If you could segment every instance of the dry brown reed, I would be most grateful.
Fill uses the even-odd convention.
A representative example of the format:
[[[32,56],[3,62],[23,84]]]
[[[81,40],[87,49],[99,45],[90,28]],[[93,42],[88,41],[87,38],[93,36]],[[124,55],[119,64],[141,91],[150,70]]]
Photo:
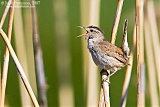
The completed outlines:
[[[32,9],[32,18],[33,34],[33,38],[34,50],[35,58],[36,68],[37,80],[38,84],[39,94],[38,93],[40,100],[40,105],[43,107],[48,107],[47,100],[46,90],[47,88],[45,76],[44,69],[43,59],[42,56],[42,52],[39,39],[38,25],[37,18],[36,8],[32,8],[31,11]],[[36,1],[32,0],[31,1],[31,5],[34,6],[34,4],[32,4]]]
[[[152,36],[151,31],[149,27],[149,24],[147,18],[145,21],[145,40],[146,54],[147,60],[148,76],[149,92],[151,104],[152,107],[159,105],[158,96],[158,92],[157,87],[156,80],[155,76],[156,78],[156,71],[154,59],[153,46]]]
[[[10,0],[7,5],[2,17],[0,25],[0,34],[2,35],[2,39],[3,38],[10,53],[13,59],[18,70],[18,72],[26,88],[26,89],[28,92],[30,96],[32,101],[33,101],[34,106],[39,107],[38,101],[37,101],[35,96],[29,83],[27,78],[21,65],[12,47],[10,43],[10,41],[6,34],[5,33],[2,29],[3,24],[5,20],[5,18],[8,12],[9,6],[10,8],[9,4],[11,4],[11,0]],[[11,27],[8,27],[8,35],[12,36],[11,35],[11,29],[12,29],[11,25],[9,25]],[[13,12],[11,16],[9,17],[11,18],[9,19],[14,19],[12,18],[11,17],[13,17]],[[11,23],[9,22],[10,23],[8,24],[12,24],[12,22],[13,21],[9,20],[11,21]],[[4,106],[4,103],[3,104]]]
[[[155,9],[155,5],[153,1],[152,2],[151,0],[147,2],[146,8],[148,20],[149,25],[151,30],[152,39],[153,43],[152,41],[153,46],[154,56],[156,71],[158,81],[158,85],[159,91],[160,93],[160,65],[159,67],[160,61],[160,54],[159,56],[160,50],[160,44],[159,37],[160,39],[158,32],[159,32],[158,29],[158,25],[156,17]],[[159,4],[160,6],[160,3]]]
[[[136,28],[137,44],[137,106],[139,107],[143,107],[145,104],[145,96],[144,98],[145,92],[145,87],[144,85],[145,83],[144,74],[145,76],[144,71],[145,73],[144,68],[144,58],[143,53],[144,55],[143,50],[144,50],[143,41],[143,13],[144,15],[143,10],[144,1],[142,0],[136,0],[136,19],[135,17],[136,23]]]
[[[9,58],[9,52],[7,46],[6,49],[4,57],[3,69],[2,76],[2,81],[1,85],[2,83],[1,90],[2,88],[1,92],[1,96],[0,99],[1,97],[0,106],[3,107],[4,107],[5,95],[6,90],[7,78],[8,72]],[[11,40],[12,28],[13,20],[14,8],[10,8],[14,6],[13,5],[15,1],[13,0],[12,1],[10,7],[9,17],[8,28],[8,38],[10,42]]]
[[[160,95],[158,91],[159,89],[160,91],[160,77],[159,79],[160,73],[160,65],[159,67],[160,59],[160,55],[159,57],[160,50],[160,46],[158,30],[158,25],[155,12],[155,6],[154,1],[147,1],[146,4],[146,12],[145,29],[145,39],[146,53],[147,61],[148,75],[149,91],[151,106],[160,106]]]
[[[114,21],[112,29],[111,38],[111,40],[110,40],[112,44],[114,44],[116,39],[116,36],[118,28],[120,18],[123,5],[124,0],[119,0],[117,6],[117,8]],[[100,88],[103,88],[103,95],[101,90],[100,94],[100,98],[99,105],[103,105],[103,106],[108,107],[110,107],[110,103],[109,90],[109,82],[105,81],[104,83],[103,81],[103,87]],[[107,76],[105,72],[102,72],[102,82],[106,77],[107,79]],[[100,102],[102,98],[103,100],[104,98],[104,101]],[[104,104],[102,104],[102,102],[106,103]],[[111,73],[108,71],[107,71],[107,72]],[[99,106],[101,107],[103,107],[101,106]]]
[[[7,36],[3,30],[1,28],[0,32],[7,46],[10,53],[10,55],[11,55],[18,70],[18,72],[25,86],[27,91],[28,91],[29,97],[30,95],[32,102],[33,100],[33,104],[37,107],[39,107],[38,101],[37,100],[30,85],[28,80],[20,63],[12,47],[8,38],[7,37]]]

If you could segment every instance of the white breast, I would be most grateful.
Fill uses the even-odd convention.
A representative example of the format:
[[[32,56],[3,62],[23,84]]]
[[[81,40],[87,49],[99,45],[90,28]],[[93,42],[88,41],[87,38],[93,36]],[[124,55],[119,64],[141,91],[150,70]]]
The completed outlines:
[[[89,50],[93,48],[94,46],[94,39],[88,39],[88,48]]]

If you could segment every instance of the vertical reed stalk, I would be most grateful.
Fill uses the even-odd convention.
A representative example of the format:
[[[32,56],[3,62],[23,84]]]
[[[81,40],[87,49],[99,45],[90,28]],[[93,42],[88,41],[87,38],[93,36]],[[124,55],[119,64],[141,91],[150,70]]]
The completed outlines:
[[[143,51],[144,50],[143,47],[144,49],[143,42],[143,7],[144,1],[142,0],[136,0],[136,28],[137,44],[137,106],[139,107],[143,107],[145,104],[144,92],[145,86],[144,76],[145,77],[144,71],[144,67],[143,54],[144,54]]]
[[[84,84],[83,82],[84,86],[84,96],[85,106],[87,102],[86,103],[87,95],[87,90],[86,92],[87,88],[87,84],[88,70],[89,65],[88,67],[89,62],[88,64],[89,60],[89,52],[85,50],[87,50],[87,43],[85,39],[84,38],[80,39],[82,40],[82,49],[83,55],[82,53],[83,57],[83,72]],[[88,26],[89,24],[89,17],[88,19],[89,15],[89,7],[90,9],[89,4],[89,0],[80,0],[80,8],[81,16],[80,14],[81,18],[81,25],[84,26]],[[83,28],[81,31],[82,32],[84,32]]]
[[[149,89],[151,104],[152,107],[158,106],[157,107],[159,106],[159,102],[158,99],[159,99],[156,81],[156,71],[155,64],[156,62],[154,60],[154,56],[153,52],[154,48],[153,50],[154,47],[153,42],[156,42],[152,40],[153,38],[153,34],[152,36],[151,29],[153,28],[149,27],[149,24],[147,18],[145,21],[145,39],[146,55],[147,59],[148,75]]]
[[[23,21],[25,26],[24,27],[24,34],[25,42],[27,43],[26,48],[27,61],[28,63],[27,62],[28,66],[28,71],[30,83],[35,94],[37,97],[37,86],[38,88],[36,78],[35,64],[34,57],[33,40],[33,34],[32,36],[33,32],[32,34],[33,29],[32,24],[32,20],[31,9],[24,9],[23,12],[24,17],[23,15]]]
[[[107,81],[103,82],[100,92],[100,99],[103,99],[101,103],[100,101],[102,100],[99,101],[99,105],[102,105],[98,107],[110,107],[110,103],[109,90],[109,82],[105,82]],[[108,71],[104,70],[102,70],[101,72],[102,78],[102,82],[106,77],[107,79],[108,74],[109,75]],[[103,90],[103,91],[102,92],[102,90]],[[103,102],[103,100],[104,100],[104,101]]]
[[[12,0],[9,0],[3,14],[0,22],[0,30],[1,30],[4,23],[6,17],[9,10],[9,6],[10,6]],[[1,106],[1,101],[3,103],[2,99],[3,101],[3,98],[1,98],[2,96],[2,89],[1,91],[2,87],[2,85],[1,81],[2,83],[1,79],[4,77],[1,78],[0,76],[0,104]],[[2,73],[1,71],[0,73]],[[0,65],[0,67],[1,67],[1,66]]]
[[[103,91],[104,91],[102,87],[100,90],[100,94],[99,98],[98,107],[105,107],[104,98],[104,96]]]
[[[88,81],[87,86],[88,84],[87,91],[87,105],[88,107],[91,106],[96,107],[98,102],[98,93],[97,95],[98,89],[98,75],[97,68],[92,59],[90,55],[89,54],[88,62],[89,60],[88,65]],[[89,15],[88,24],[90,25],[94,25],[99,26],[99,22],[100,6],[100,0],[90,0],[89,3]]]
[[[46,88],[47,84],[46,86],[46,81],[44,71],[44,67],[42,55],[42,52],[39,39],[38,26],[37,19],[36,8],[32,8],[31,11],[32,9],[32,21],[33,31],[33,35],[34,51],[35,57],[36,67],[36,71],[38,84],[39,94],[40,100],[40,104],[42,107],[46,107],[48,106],[47,101]],[[35,0],[31,0],[31,1],[31,5],[34,6],[34,4],[32,4],[34,1]]]
[[[9,0],[7,4],[1,19],[0,24],[0,30],[1,30],[4,23],[6,17],[9,10],[9,6],[10,6],[12,0]],[[2,85],[2,81],[1,80],[3,77],[1,79],[1,75],[0,78],[0,105],[4,103],[2,102],[4,102],[2,97],[4,97],[2,94],[2,90],[1,90],[3,86]],[[3,75],[2,73],[4,72],[1,72],[0,73]],[[1,66],[0,65],[0,67],[1,67]]]
[[[2,76],[2,88],[1,86],[2,90],[1,99],[0,107],[3,107],[4,105],[5,97],[6,87],[7,83],[6,85],[7,81],[8,70],[9,60],[9,52],[7,46],[6,49],[4,57],[3,69]],[[14,9],[13,5],[14,5],[15,0],[12,0],[10,7],[9,19],[8,26],[8,38],[11,42],[12,27],[13,21]]]
[[[159,56],[160,50],[160,46],[159,37],[157,24],[155,12],[154,7],[154,2],[151,0],[149,0],[147,3],[147,15],[151,31],[152,39],[153,43],[152,41],[153,46],[154,56],[156,68],[157,75],[156,75],[158,79],[159,93],[160,91],[160,64],[159,66],[160,62],[160,54]]]
[[[113,45],[115,43],[116,37],[117,32],[120,18],[123,5],[124,0],[118,0],[117,8],[114,21],[111,34],[111,39],[110,41]],[[109,90],[109,83],[107,82],[103,82],[103,88],[104,102],[106,107],[110,107],[110,103]],[[109,75],[110,71],[106,71],[104,72],[103,70],[102,75],[102,80],[103,80],[108,77],[106,76]],[[101,93],[100,95],[102,95]],[[106,73],[107,72],[109,73]],[[101,92],[102,94],[102,91]]]

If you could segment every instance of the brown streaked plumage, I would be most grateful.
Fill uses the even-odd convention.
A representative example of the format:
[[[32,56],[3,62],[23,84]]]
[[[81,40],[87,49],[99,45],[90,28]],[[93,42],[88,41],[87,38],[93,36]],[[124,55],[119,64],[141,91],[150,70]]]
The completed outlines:
[[[87,33],[80,36],[85,36],[86,39],[88,44],[88,48],[92,56],[94,63],[102,69],[109,70],[113,72],[113,73],[108,76],[110,76],[114,74],[114,73],[122,68],[126,65],[128,65],[128,56],[125,54],[124,49],[116,46],[107,41],[104,36],[104,32],[99,28],[95,26],[90,26],[86,27],[80,27],[85,29]]]

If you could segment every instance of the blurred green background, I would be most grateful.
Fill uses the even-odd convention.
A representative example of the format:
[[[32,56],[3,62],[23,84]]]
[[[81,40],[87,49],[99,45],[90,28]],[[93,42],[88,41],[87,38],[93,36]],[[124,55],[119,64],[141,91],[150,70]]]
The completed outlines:
[[[59,92],[60,84],[63,85],[63,82],[66,81],[65,76],[61,76],[60,80],[57,68],[57,60],[56,62],[57,54],[57,48],[62,46],[56,46],[57,44],[56,36],[58,36],[55,30],[56,29],[55,24],[56,22],[55,17],[54,4],[55,0],[50,0],[44,1],[40,0],[40,4],[36,5],[37,9],[37,15],[39,31],[40,39],[43,55],[46,80],[48,88],[47,92],[48,104],[51,107],[59,107]],[[83,11],[80,11],[80,0],[66,0],[67,6],[67,14],[66,18],[68,25],[68,32],[66,36],[68,40],[70,63],[71,67],[70,68],[69,82],[73,90],[73,96],[74,106],[79,107],[86,107],[86,94],[84,86],[83,67],[82,40],[80,40],[85,38],[74,38],[81,34],[81,29],[75,27],[81,25],[81,18],[80,14],[83,14]],[[6,103],[10,106],[16,107],[21,106],[20,93],[17,71],[12,59],[10,57],[9,71],[7,84],[6,99]],[[126,17],[129,20],[128,31],[128,38],[129,46],[131,46],[133,32],[135,20],[135,0],[125,0],[124,3],[121,17],[117,34],[116,45],[121,46],[122,35],[123,31],[123,24]],[[101,0],[100,11],[100,25],[99,27],[105,31],[105,37],[110,41],[110,36],[114,19],[117,4],[117,0]],[[121,97],[125,73],[125,67],[123,69],[116,73],[111,79],[110,94],[111,106],[116,107],[120,105],[120,101]],[[134,59],[133,70],[129,87],[127,103],[127,107],[135,106],[136,104],[137,90],[136,85],[136,64]],[[3,58],[5,47],[5,45],[1,37],[0,42],[0,55],[1,67],[3,63]],[[0,16],[1,18],[4,11],[5,6],[1,4],[0,7]],[[30,8],[22,8],[22,15],[24,20],[25,14],[24,16],[24,11],[29,10],[30,12]],[[12,45],[16,50],[14,36],[13,32],[12,41]],[[7,18],[2,30],[7,31]],[[99,74],[99,84],[98,86],[100,90],[101,78]],[[66,59],[59,61],[63,64]],[[59,31],[63,32],[64,31],[63,27]],[[26,22],[23,22],[24,29]],[[58,12],[61,13],[61,9],[59,9]],[[150,103],[146,101],[147,105]],[[63,45],[63,40],[61,44]],[[66,75],[68,73],[63,74]],[[97,93],[99,94],[99,90]],[[3,1],[5,0],[0,0]],[[31,23],[33,22],[28,22]]]

